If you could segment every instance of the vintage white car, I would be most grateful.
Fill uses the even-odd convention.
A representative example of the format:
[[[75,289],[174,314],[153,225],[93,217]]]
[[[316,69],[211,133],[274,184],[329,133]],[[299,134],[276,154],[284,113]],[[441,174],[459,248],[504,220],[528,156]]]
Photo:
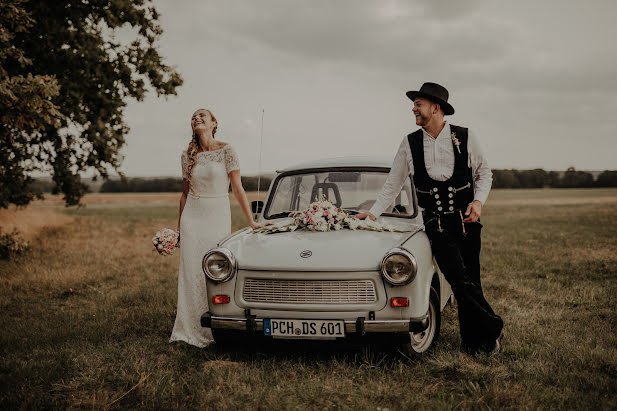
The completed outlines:
[[[439,336],[441,312],[452,296],[451,288],[435,264],[418,209],[412,181],[409,177],[396,200],[378,220],[403,232],[356,230],[346,229],[322,232],[301,230],[273,233],[255,233],[248,228],[235,232],[205,254],[202,265],[206,277],[210,310],[201,317],[201,326],[211,328],[216,342],[224,344],[246,338],[250,334],[282,339],[335,339],[382,335],[384,341],[402,344],[413,353],[422,353],[429,349]],[[327,199],[337,207],[354,213],[371,208],[386,179],[392,163],[368,158],[345,158],[316,161],[278,171],[271,185],[266,203],[253,202],[253,211],[259,214],[259,221],[285,222],[290,212],[304,210],[315,200]]]

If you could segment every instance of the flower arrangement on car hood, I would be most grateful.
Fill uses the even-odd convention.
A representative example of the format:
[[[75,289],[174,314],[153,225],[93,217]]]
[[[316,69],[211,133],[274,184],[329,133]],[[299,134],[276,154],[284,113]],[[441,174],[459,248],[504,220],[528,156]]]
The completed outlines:
[[[273,233],[299,230],[328,232],[329,231],[338,231],[345,228],[356,230],[362,230],[400,232],[408,232],[411,230],[403,230],[395,228],[390,225],[368,219],[362,220],[351,217],[352,213],[346,210],[340,209],[335,206],[327,200],[312,202],[306,210],[290,213],[289,216],[293,220],[286,222],[263,227],[253,231],[253,233],[264,233],[268,234]]]

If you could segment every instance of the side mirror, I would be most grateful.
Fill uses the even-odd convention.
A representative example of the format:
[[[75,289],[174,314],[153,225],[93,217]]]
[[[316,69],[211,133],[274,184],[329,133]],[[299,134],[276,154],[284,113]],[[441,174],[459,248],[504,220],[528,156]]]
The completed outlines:
[[[263,211],[264,203],[264,202],[260,200],[256,200],[251,202],[251,207],[253,214],[259,214]]]

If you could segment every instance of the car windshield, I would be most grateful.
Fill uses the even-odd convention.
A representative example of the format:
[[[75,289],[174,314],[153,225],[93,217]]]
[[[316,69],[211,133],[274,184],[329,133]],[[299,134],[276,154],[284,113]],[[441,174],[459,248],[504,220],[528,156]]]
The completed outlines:
[[[352,171],[338,171],[316,172],[285,175],[278,178],[272,191],[265,214],[265,218],[275,218],[287,216],[288,212],[305,210],[313,202],[324,198],[340,208],[356,212],[367,211],[372,207],[386,180],[388,175],[386,171],[373,171],[356,170]],[[393,202],[385,210],[384,215],[407,218],[413,217],[414,211],[414,206],[412,186],[409,176]]]

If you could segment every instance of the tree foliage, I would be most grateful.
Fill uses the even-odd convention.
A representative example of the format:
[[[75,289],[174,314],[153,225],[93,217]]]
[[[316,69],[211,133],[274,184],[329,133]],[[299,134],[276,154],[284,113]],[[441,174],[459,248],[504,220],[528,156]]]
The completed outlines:
[[[501,170],[497,169],[493,170],[493,188],[538,188],[549,187],[580,188],[596,186],[608,187],[617,186],[617,172],[613,171],[606,171],[599,175],[595,182],[592,174],[584,171],[578,171],[574,168],[570,166],[561,176],[559,172],[553,171],[548,172],[542,169],[524,170]]]
[[[559,183],[559,187],[569,188],[580,187],[592,187],[594,183],[593,175],[590,173],[582,171],[578,171],[573,167],[571,167],[566,170]]]
[[[606,170],[599,174],[595,182],[595,186],[600,187],[617,187],[617,171]]]
[[[183,188],[183,183],[181,178],[165,177],[167,178],[127,178],[116,180],[109,179],[103,183],[100,189],[100,192],[181,192]]]
[[[163,32],[157,22],[159,15],[149,0],[57,0],[51,1],[3,0],[0,6],[0,60],[2,64],[0,94],[2,129],[0,179],[2,183],[0,206],[5,207],[10,203],[27,205],[33,195],[25,190],[32,170],[50,172],[59,191],[63,192],[67,205],[76,204],[86,190],[79,177],[79,171],[94,170],[100,176],[107,177],[109,171],[118,169],[122,160],[120,153],[128,128],[123,119],[123,111],[129,97],[141,101],[150,88],[159,96],[174,94],[183,81],[174,69],[164,64],[154,44]],[[117,40],[119,28],[125,38],[130,32],[131,42]]]
[[[33,136],[41,132],[47,127],[59,126],[59,120],[63,117],[51,100],[59,95],[59,87],[55,77],[43,74],[36,75],[24,72],[32,66],[32,59],[25,54],[23,49],[15,45],[15,37],[27,32],[34,25],[34,21],[23,7],[23,0],[0,2],[0,207],[6,208],[9,204],[24,205],[30,202],[34,196],[33,191],[23,188],[30,185],[33,179],[26,174],[34,169],[35,165],[32,161],[32,151],[29,143]]]
[[[520,182],[516,174],[517,170],[493,170],[493,179],[492,188],[520,188]]]
[[[161,178],[126,178],[115,180],[110,179],[101,185],[100,192],[181,192],[183,188],[183,182],[181,178],[165,177]],[[243,187],[246,191],[257,191],[258,181],[258,176],[242,176],[241,179]],[[270,177],[262,176],[259,180],[259,187],[262,192],[267,191],[272,180]]]

